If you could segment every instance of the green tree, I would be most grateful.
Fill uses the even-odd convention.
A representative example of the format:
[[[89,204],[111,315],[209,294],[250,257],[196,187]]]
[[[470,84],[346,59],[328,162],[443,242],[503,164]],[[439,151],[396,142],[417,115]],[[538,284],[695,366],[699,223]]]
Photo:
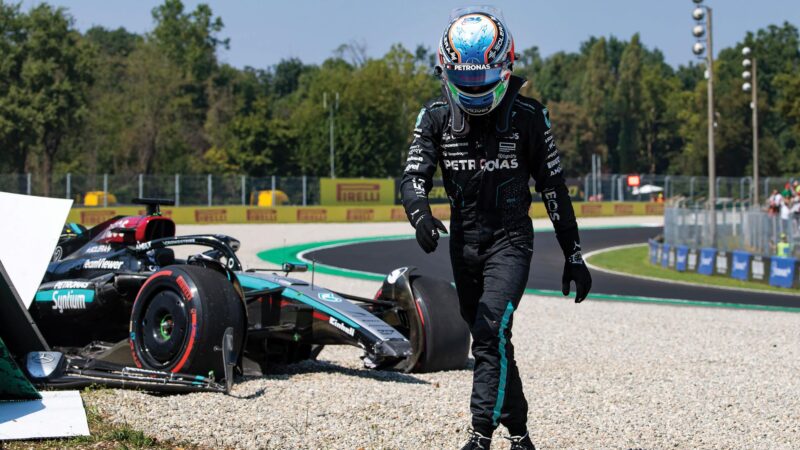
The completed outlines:
[[[593,133],[589,118],[584,108],[579,104],[568,101],[550,102],[548,106],[553,124],[553,129],[564,163],[564,168],[566,176],[583,176],[591,170],[591,146],[586,144],[596,142],[596,138]]]
[[[2,169],[25,173],[29,153],[36,142],[36,133],[34,127],[35,114],[31,107],[31,93],[22,86],[23,71],[26,54],[24,47],[28,35],[24,16],[19,9],[19,5],[8,4],[0,2],[0,40],[0,146],[3,152]]]
[[[130,56],[125,75],[127,80],[124,90],[124,100],[118,113],[125,116],[126,126],[122,133],[122,152],[131,168],[141,173],[149,174],[154,172],[169,173],[174,170],[180,172],[189,166],[191,155],[188,151],[188,143],[180,111],[190,101],[181,90],[184,79],[179,76],[180,70],[174,62],[155,45],[149,42],[142,42]]]
[[[165,0],[163,4],[154,8],[152,12],[156,25],[152,33],[152,39],[167,56],[184,71],[184,76],[194,81],[204,81],[209,79],[217,67],[216,51],[218,47],[228,48],[229,40],[218,37],[224,26],[221,18],[213,16],[211,8],[206,4],[200,3],[194,11],[186,14],[182,0]]]
[[[308,71],[308,67],[297,58],[283,60],[276,65],[273,70],[272,85],[274,94],[279,97],[287,96],[297,90],[300,78],[302,74]]]
[[[635,34],[622,53],[614,101],[616,105],[615,111],[619,114],[620,129],[617,150],[617,171],[628,173],[637,172],[644,168],[644,160],[641,156],[641,141],[640,134],[642,114],[642,51],[639,41],[639,35]]]
[[[583,70],[583,77],[580,88],[582,102],[581,103],[588,116],[590,129],[593,140],[585,143],[589,148],[589,153],[599,154],[603,158],[607,160],[609,155],[609,149],[616,147],[609,144],[609,132],[612,114],[611,98],[609,94],[613,85],[611,70],[606,51],[606,39],[601,37],[591,45]]]
[[[41,150],[41,166],[44,194],[49,196],[55,158],[67,136],[76,132],[81,123],[86,110],[86,95],[92,80],[91,71],[91,56],[79,33],[73,27],[72,18],[61,9],[42,4],[35,7],[27,14],[20,14],[18,7],[0,4],[0,18],[3,22],[4,36],[2,72],[4,76],[3,89],[6,95],[0,104],[0,114],[5,118],[1,133],[7,138],[15,139],[18,143],[10,143],[17,170],[25,168],[32,150]]]
[[[684,143],[682,137],[678,131],[679,123],[676,110],[670,108],[670,97],[680,94],[680,80],[675,76],[667,76],[657,67],[650,65],[645,65],[642,70],[641,87],[642,98],[640,108],[640,134],[644,150],[644,160],[641,165],[650,174],[664,173],[668,170],[670,161],[676,153],[680,152]]]
[[[128,116],[124,113],[127,102],[124,92],[127,85],[126,70],[130,55],[142,41],[142,37],[121,28],[110,30],[97,26],[88,29],[84,37],[84,44],[90,47],[93,54],[92,69],[93,83],[88,92],[87,98],[88,108],[80,132],[70,135],[54,167],[54,173],[77,173],[91,175],[107,172],[114,173],[123,173],[129,170],[127,158],[122,154],[124,147],[122,137],[123,131],[128,125]]]

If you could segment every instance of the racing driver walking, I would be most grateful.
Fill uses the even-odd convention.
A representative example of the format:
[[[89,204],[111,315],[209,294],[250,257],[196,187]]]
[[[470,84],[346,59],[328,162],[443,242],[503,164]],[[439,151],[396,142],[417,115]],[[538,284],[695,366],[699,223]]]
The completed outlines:
[[[438,164],[451,205],[450,256],[463,319],[468,323],[473,340],[472,353],[475,361],[471,399],[472,427],[465,449],[489,449],[494,430],[501,424],[509,430],[512,450],[534,449],[527,428],[527,406],[511,342],[512,316],[521,299],[527,282],[533,249],[533,230],[529,212],[531,201],[529,181],[533,176],[536,191],[541,194],[565,258],[562,281],[562,294],[569,295],[571,281],[576,283],[576,303],[585,299],[591,287],[591,277],[582,257],[577,223],[562,173],[561,160],[552,134],[548,110],[538,101],[517,95],[525,80],[511,74],[514,61],[513,39],[498,11],[484,8],[456,10],[441,39],[437,72],[441,77],[443,95],[425,105],[418,115],[401,185],[403,204],[420,246],[428,254],[436,249],[440,232],[447,233],[444,224],[432,215],[427,196]]]

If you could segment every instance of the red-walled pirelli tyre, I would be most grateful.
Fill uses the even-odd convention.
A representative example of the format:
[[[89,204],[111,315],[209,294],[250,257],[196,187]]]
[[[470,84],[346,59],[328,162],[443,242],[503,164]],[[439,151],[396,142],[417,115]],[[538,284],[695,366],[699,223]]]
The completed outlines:
[[[192,265],[177,265],[167,267],[151,276],[142,287],[134,303],[130,323],[130,345],[134,361],[138,367],[207,376],[213,372],[213,378],[219,379],[224,376],[224,366],[221,348],[223,335],[228,326],[234,329],[234,349],[237,355],[241,352],[246,324],[245,310],[241,299],[228,279],[218,271]]]
[[[408,371],[415,372],[430,372],[448,370],[460,370],[465,368],[467,363],[470,341],[469,329],[460,316],[458,298],[454,287],[447,281],[435,278],[420,276],[411,276],[411,283],[416,305],[416,311],[411,311],[409,319],[413,322],[419,322],[423,331],[422,336],[417,338],[424,342],[412,342],[413,348],[423,348],[422,353],[414,366]]]

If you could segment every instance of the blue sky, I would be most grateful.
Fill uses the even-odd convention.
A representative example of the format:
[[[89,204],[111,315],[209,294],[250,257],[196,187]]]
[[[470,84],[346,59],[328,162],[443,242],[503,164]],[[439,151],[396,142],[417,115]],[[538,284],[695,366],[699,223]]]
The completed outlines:
[[[297,57],[308,63],[318,63],[329,57],[340,44],[354,41],[366,43],[368,54],[379,58],[394,43],[401,43],[412,50],[420,43],[433,49],[452,9],[470,3],[448,0],[319,0],[315,1],[205,0],[225,23],[223,36],[231,39],[230,49],[219,54],[222,60],[237,67],[251,66],[265,69],[284,58]],[[692,0],[507,0],[490,3],[502,9],[509,27],[515,37],[517,50],[537,45],[544,56],[560,51],[577,51],[580,43],[593,35],[614,35],[625,40],[638,31],[647,46],[662,49],[668,62],[674,66],[692,61],[691,12],[694,6]],[[704,0],[714,11],[714,28],[715,51],[733,45],[744,37],[746,32],[788,20],[796,26],[800,26],[800,0]],[[155,0],[49,0],[50,4],[66,7],[76,19],[77,25],[82,31],[96,24],[112,28],[121,26],[136,32],[145,32],[153,27],[150,9],[162,2]],[[183,0],[189,10],[199,1]],[[40,1],[23,0],[26,9]]]

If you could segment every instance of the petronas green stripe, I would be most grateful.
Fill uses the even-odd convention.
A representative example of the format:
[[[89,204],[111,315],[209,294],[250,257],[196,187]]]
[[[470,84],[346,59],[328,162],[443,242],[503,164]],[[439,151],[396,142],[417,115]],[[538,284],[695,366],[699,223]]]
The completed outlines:
[[[509,302],[503,316],[499,330],[499,339],[500,367],[500,371],[498,389],[496,401],[493,412],[493,424],[497,427],[502,410],[502,406],[504,402],[507,374],[507,364],[506,345],[507,341],[505,333],[509,321],[514,309],[512,302]]]

